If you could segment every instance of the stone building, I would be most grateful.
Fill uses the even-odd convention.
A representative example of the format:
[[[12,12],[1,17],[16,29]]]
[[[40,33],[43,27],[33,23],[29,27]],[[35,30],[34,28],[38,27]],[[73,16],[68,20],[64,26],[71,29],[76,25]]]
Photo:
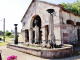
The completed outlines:
[[[80,40],[80,16],[73,13],[63,8],[63,6],[59,4],[59,5],[52,4],[47,2],[36,0],[32,0],[32,1],[26,12],[23,17],[21,21],[22,23],[22,28],[23,40],[24,44],[26,42],[32,43],[32,41],[36,41],[40,42],[42,41],[43,43],[44,39],[46,41],[50,40],[50,32],[49,27],[50,29],[49,25],[50,19],[50,14],[46,11],[49,9],[54,9],[53,20],[53,26],[52,24],[53,28],[53,32],[55,37],[53,38],[55,38],[55,42],[57,45],[65,43],[73,44],[74,42],[74,44],[79,42]],[[35,24],[36,22],[37,27],[36,29]]]

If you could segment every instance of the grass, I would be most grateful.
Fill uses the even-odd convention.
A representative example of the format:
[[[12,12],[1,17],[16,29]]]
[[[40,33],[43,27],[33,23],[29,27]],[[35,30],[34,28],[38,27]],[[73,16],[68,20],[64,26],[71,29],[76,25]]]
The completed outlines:
[[[5,40],[14,39],[7,36],[5,36]],[[1,36],[0,34],[0,38],[3,38],[2,34]]]
[[[1,36],[0,34],[0,38],[3,38],[2,34]]]
[[[24,45],[24,46],[29,47],[40,49],[49,49],[47,48],[42,47],[32,46]]]
[[[7,42],[8,43],[10,42],[8,41],[4,42],[2,42],[1,41],[0,46],[6,46]]]
[[[5,40],[8,40],[4,42],[2,42],[1,41],[0,46],[6,46],[7,43],[14,43],[14,40],[10,40],[10,39],[14,39],[15,38],[11,38],[7,36],[5,36]],[[18,37],[18,42],[23,42],[23,40],[21,36],[19,39]],[[3,38],[2,34],[1,36],[0,34],[0,38]]]
[[[7,36],[6,35],[5,40],[13,39],[15,38],[11,38]]]
[[[17,45],[19,44],[14,44]]]
[[[7,46],[5,45],[11,41],[9,40],[14,38],[11,38],[7,37],[9,36],[5,36],[5,42],[0,42],[0,46]],[[4,37],[0,35],[0,38],[2,38]],[[7,41],[6,42],[6,40],[7,40]]]

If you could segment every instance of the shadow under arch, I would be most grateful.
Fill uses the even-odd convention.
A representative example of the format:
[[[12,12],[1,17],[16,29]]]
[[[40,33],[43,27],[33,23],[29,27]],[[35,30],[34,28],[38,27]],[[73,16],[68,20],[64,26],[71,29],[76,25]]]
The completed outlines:
[[[80,22],[76,22],[76,25],[79,26],[80,26]]]
[[[71,20],[67,20],[66,23],[72,25],[74,25],[74,22]]]

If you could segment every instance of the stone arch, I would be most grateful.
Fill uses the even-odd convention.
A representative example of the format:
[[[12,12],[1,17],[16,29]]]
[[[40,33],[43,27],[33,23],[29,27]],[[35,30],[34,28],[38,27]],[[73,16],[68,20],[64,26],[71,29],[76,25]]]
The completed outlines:
[[[66,23],[72,25],[74,25],[74,22],[71,20],[67,20]]]
[[[41,20],[41,17],[38,15],[34,15],[31,20],[30,23],[30,28],[33,28],[33,22],[36,17],[39,16]],[[41,27],[42,25],[42,20],[41,22]]]
[[[33,39],[36,44],[35,40],[36,41],[36,38],[34,37],[37,37],[36,34],[40,36],[37,38],[38,42],[36,43],[40,43],[42,39],[41,38],[42,31],[41,30],[42,22],[41,21],[41,17],[38,15],[34,15],[31,20],[30,23],[30,29],[32,29],[32,33],[31,31],[32,37],[32,41]],[[36,33],[36,26],[38,30],[38,33]],[[35,25],[35,21],[37,21],[37,23]],[[37,24],[37,27],[36,25]]]

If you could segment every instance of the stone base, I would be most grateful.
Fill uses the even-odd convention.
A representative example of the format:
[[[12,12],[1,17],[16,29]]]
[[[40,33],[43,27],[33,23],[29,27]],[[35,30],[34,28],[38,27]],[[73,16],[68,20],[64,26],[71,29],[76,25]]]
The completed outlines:
[[[7,47],[13,49],[26,53],[30,54],[41,57],[46,58],[61,58],[65,57],[72,56],[73,50],[73,46],[72,45],[64,44],[61,48],[49,49],[44,48],[46,49],[38,48],[34,48],[22,46],[15,45],[9,44],[7,44]]]

